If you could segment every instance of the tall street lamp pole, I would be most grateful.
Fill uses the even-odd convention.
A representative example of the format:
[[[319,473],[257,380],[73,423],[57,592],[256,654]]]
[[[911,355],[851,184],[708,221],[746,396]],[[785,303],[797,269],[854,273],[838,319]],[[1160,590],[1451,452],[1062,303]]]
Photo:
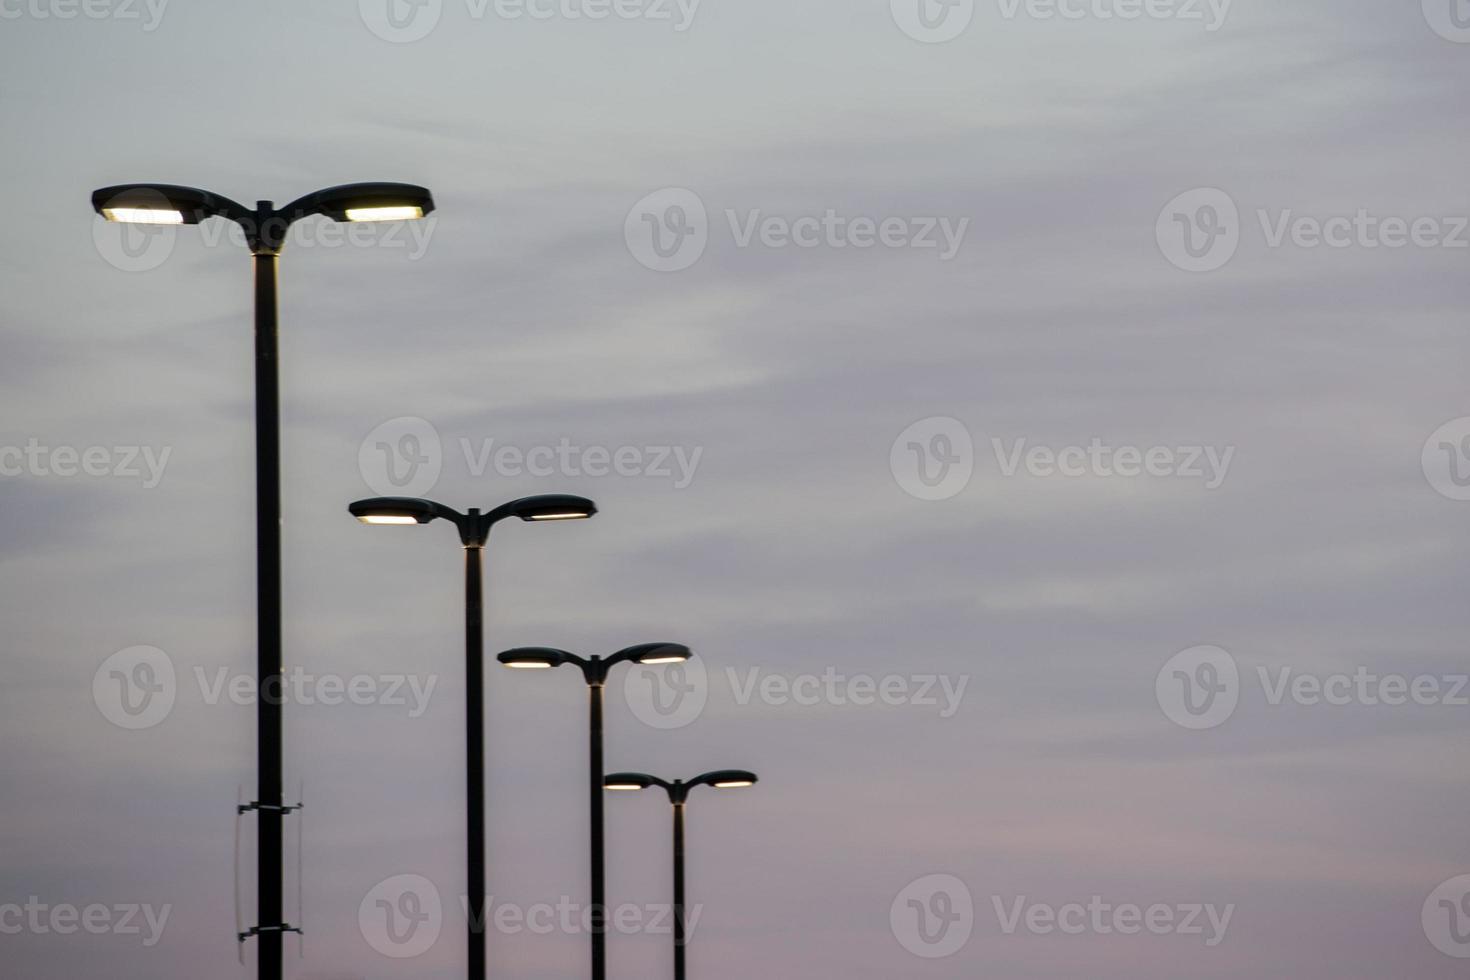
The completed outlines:
[[[258,977],[262,980],[282,980],[284,934],[298,929],[283,920],[283,817],[289,810],[283,799],[281,574],[277,264],[288,227],[294,222],[314,214],[349,222],[415,219],[430,213],[435,206],[428,189],[399,183],[346,184],[309,194],[277,210],[270,201],[259,201],[253,210],[208,191],[176,185],[149,183],[110,186],[93,192],[92,207],[108,221],[150,224],[196,224],[215,216],[240,224],[253,257],[254,278],[257,565],[257,680],[258,686],[257,799],[244,809],[257,810],[259,823],[257,924],[239,938],[259,938]]]
[[[366,525],[423,525],[442,518],[456,525],[465,553],[466,773],[467,802],[468,980],[485,980],[487,965],[485,908],[486,904],[484,728],[483,621],[482,556],[490,531],[497,522],[513,516],[527,522],[554,522],[589,518],[598,513],[594,503],[586,498],[564,495],[546,495],[515,500],[485,513],[475,509],[462,514],[434,501],[408,498],[378,498],[351,503],[348,510]]]
[[[591,904],[589,910],[591,924],[592,958],[591,980],[606,980],[606,917],[604,815],[603,810],[603,711],[605,684],[610,668],[621,663],[635,663],[646,666],[681,663],[693,656],[688,647],[670,643],[650,643],[627,648],[607,658],[596,656],[585,658],[564,651],[546,648],[521,648],[500,653],[498,660],[507,667],[521,669],[548,669],[564,665],[576,666],[581,670],[589,690],[589,767],[591,882]]]
[[[674,850],[674,940],[675,980],[685,980],[686,974],[685,952],[687,947],[685,901],[685,808],[690,790],[700,785],[708,785],[721,789],[743,788],[755,785],[759,780],[754,773],[743,770],[721,770],[703,774],[689,781],[677,780],[670,782],[644,773],[616,773],[605,778],[605,789],[612,791],[636,791],[655,786],[665,789],[673,806],[674,826],[673,846]]]

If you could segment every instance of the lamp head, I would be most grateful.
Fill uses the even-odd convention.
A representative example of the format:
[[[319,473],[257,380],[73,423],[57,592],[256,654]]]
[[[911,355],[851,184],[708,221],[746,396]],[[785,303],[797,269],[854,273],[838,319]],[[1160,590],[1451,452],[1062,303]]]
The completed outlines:
[[[410,526],[428,524],[440,515],[435,505],[428,501],[414,498],[374,498],[355,502],[349,505],[349,512],[365,525],[395,525]]]
[[[511,512],[522,520],[528,522],[551,522],[589,519],[597,513],[597,507],[591,500],[580,496],[556,494],[529,497],[514,501],[509,506]]]
[[[549,648],[518,648],[500,653],[496,659],[504,666],[515,669],[550,669],[573,661],[572,655],[562,651]]]
[[[650,775],[639,773],[617,773],[604,777],[604,789],[611,791],[639,791],[655,785],[657,781]]]
[[[652,666],[687,662],[693,656],[692,652],[687,646],[671,643],[650,643],[627,648],[614,656],[613,660],[630,660],[643,666]]]
[[[428,189],[417,185],[387,182],[372,182],[341,185],[316,192],[303,198],[294,205],[303,214],[321,214],[338,221],[358,222],[421,219],[434,210],[435,205]]]
[[[726,789],[747,788],[753,786],[759,781],[755,773],[743,770],[722,770],[705,774],[693,782],[703,783],[718,789]]]
[[[229,201],[200,189],[168,184],[146,183],[140,184],[116,185],[99,189],[92,194],[93,209],[108,221],[145,224],[196,224],[213,215],[226,213]]]

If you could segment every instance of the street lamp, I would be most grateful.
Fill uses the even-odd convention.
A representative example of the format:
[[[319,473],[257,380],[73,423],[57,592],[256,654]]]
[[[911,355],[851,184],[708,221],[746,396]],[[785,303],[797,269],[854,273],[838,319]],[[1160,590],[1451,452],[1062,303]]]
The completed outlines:
[[[685,980],[686,923],[685,918],[685,807],[690,789],[707,784],[718,789],[746,788],[756,784],[759,780],[754,773],[742,770],[721,770],[703,774],[689,781],[677,780],[669,782],[654,776],[640,773],[620,773],[607,776],[604,785],[608,791],[638,791],[657,785],[667,792],[674,811],[674,934],[675,980]]]
[[[493,525],[512,516],[526,522],[547,522],[586,519],[598,513],[594,502],[585,498],[566,495],[544,495],[515,500],[482,514],[477,508],[462,514],[434,501],[410,498],[379,498],[355,502],[348,507],[351,514],[367,525],[418,526],[443,518],[456,525],[465,551],[467,814],[468,940],[469,980],[483,980],[486,974],[485,902],[486,898],[484,788],[483,655],[483,599],[482,576],[483,551]]]
[[[650,643],[627,648],[607,658],[598,657],[584,658],[564,651],[546,648],[523,648],[506,651],[498,656],[499,662],[510,668],[530,670],[572,665],[580,669],[589,688],[590,772],[591,893],[592,980],[606,980],[606,927],[604,832],[603,803],[603,714],[605,682],[611,667],[624,662],[650,666],[685,662],[693,655],[687,646],[669,643]]]
[[[101,188],[92,194],[93,209],[108,221],[145,224],[196,224],[215,216],[239,223],[253,257],[254,284],[257,573],[258,798],[244,809],[258,811],[259,822],[257,924],[239,938],[258,937],[260,943],[258,973],[261,980],[281,980],[283,967],[283,933],[298,930],[283,919],[282,817],[289,811],[283,800],[280,501],[277,264],[289,225],[312,214],[347,222],[420,218],[435,209],[430,192],[421,186],[397,183],[363,183],[338,186],[307,195],[277,210],[270,201],[259,201],[253,210],[209,191],[169,184],[139,183]]]

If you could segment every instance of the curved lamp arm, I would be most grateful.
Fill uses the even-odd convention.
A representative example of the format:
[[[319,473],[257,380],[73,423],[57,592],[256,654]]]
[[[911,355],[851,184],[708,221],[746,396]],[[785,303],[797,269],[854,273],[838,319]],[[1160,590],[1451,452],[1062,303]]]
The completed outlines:
[[[520,648],[503,652],[496,657],[500,663],[508,667],[524,669],[545,669],[569,664],[579,667],[588,685],[600,685],[605,683],[610,668],[620,663],[631,662],[648,665],[679,663],[687,660],[693,655],[688,646],[663,642],[642,644],[626,648],[607,658],[597,657],[586,658],[561,650],[537,647]]]
[[[755,773],[744,770],[718,770],[703,774],[688,781],[678,780],[670,782],[646,773],[626,772],[611,774],[604,779],[604,789],[611,791],[636,791],[658,786],[666,791],[672,804],[679,805],[686,803],[689,792],[696,787],[706,785],[718,788],[743,788],[754,786],[759,780]]]
[[[718,770],[703,774],[688,781],[687,785],[691,788],[703,785],[707,785],[717,788],[745,788],[755,785],[759,780],[755,773],[744,770]]]
[[[427,524],[437,519],[447,520],[458,528],[463,543],[468,547],[483,547],[493,525],[506,518],[515,517],[528,522],[549,522],[590,518],[598,512],[596,506],[590,499],[569,495],[542,495],[514,500],[483,514],[475,508],[463,514],[443,504],[420,498],[383,497],[357,501],[349,505],[349,511],[362,522],[370,524],[401,525]]]
[[[234,221],[243,228],[252,253],[275,254],[282,248],[288,227],[299,219],[318,214],[340,221],[373,221],[423,218],[435,209],[431,193],[419,185],[390,182],[344,184],[310,193],[277,210],[269,201],[260,201],[255,208],[248,208],[228,198],[198,188],[162,183],[138,183],[103,187],[92,194],[93,209],[107,220],[156,224],[196,224],[216,215]]]
[[[693,655],[691,650],[685,645],[667,642],[659,642],[635,645],[619,651],[603,661],[608,667],[625,662],[630,662],[651,666],[666,664],[681,663],[689,660]]]

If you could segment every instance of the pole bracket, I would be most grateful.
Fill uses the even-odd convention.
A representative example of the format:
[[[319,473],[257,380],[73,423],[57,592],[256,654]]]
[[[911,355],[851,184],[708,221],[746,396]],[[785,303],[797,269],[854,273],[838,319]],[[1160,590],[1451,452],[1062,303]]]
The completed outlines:
[[[279,926],[254,926],[243,932],[237,933],[237,941],[242,944],[248,939],[253,938],[264,933],[293,933],[303,935],[302,928],[285,923]]]
[[[263,811],[278,812],[284,815],[289,815],[294,812],[304,809],[304,802],[293,805],[284,805],[264,804],[257,801],[252,801],[247,804],[238,804],[236,813],[243,814],[253,811]]]

